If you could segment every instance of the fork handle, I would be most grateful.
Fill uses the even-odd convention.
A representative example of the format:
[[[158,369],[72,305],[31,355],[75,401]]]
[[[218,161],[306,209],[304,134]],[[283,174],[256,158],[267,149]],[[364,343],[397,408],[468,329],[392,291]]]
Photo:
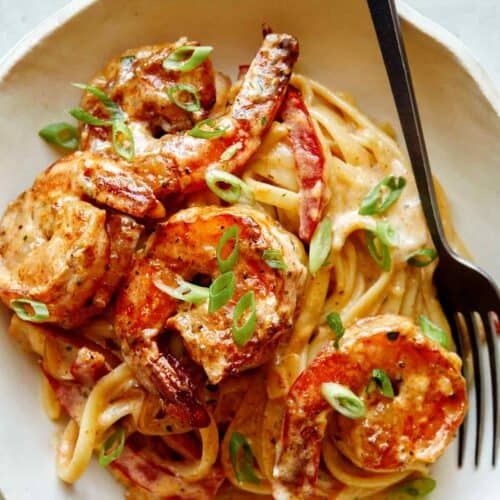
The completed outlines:
[[[434,188],[432,176],[412,83],[411,76],[400,27],[399,19],[393,0],[367,0],[392,91],[399,117],[423,210],[431,236],[438,253],[442,255],[444,250],[448,248],[445,238]]]

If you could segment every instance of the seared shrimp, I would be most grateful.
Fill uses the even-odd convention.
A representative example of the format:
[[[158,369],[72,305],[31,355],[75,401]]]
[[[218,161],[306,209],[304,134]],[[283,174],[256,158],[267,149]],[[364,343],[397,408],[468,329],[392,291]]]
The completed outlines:
[[[122,343],[122,349],[137,378],[150,390],[161,394],[170,405],[170,411],[180,419],[190,419],[192,425],[202,426],[208,423],[207,415],[196,398],[193,385],[175,358],[159,349],[156,338],[164,329],[177,331],[183,338],[184,344],[192,359],[203,367],[211,383],[217,383],[225,377],[262,364],[269,359],[280,338],[291,328],[298,297],[304,284],[306,269],[296,254],[300,249],[300,242],[265,214],[249,208],[237,208],[195,207],[179,212],[165,223],[159,224],[148,242],[143,256],[137,260],[126,285],[118,297],[115,326]],[[238,258],[234,268],[235,278],[235,291],[229,302],[216,312],[208,313],[207,301],[197,305],[180,302],[163,292],[156,284],[161,283],[174,288],[178,287],[179,279],[190,281],[201,276],[206,280],[214,279],[220,274],[216,257],[216,247],[224,231],[231,226],[237,226],[239,233],[239,245]],[[232,336],[233,314],[236,302],[251,289],[255,292],[256,327],[250,340],[243,346],[237,346]],[[273,249],[281,253],[286,270],[272,269],[263,258],[263,251]]]
[[[128,216],[157,218],[165,215],[164,209],[148,185],[117,162],[88,153],[76,153],[55,163],[37,177],[31,189],[24,192],[9,206],[0,223],[0,297],[8,307],[12,300],[22,298],[42,302],[47,306],[49,313],[47,321],[68,328],[78,325],[105,308],[129,266],[143,227]],[[98,204],[110,207],[122,213],[109,212],[92,204],[91,200]]]
[[[90,84],[107,92],[113,101],[119,105],[130,121],[137,134],[141,133],[152,138],[168,133],[189,129],[199,120],[205,118],[216,102],[216,81],[211,62],[208,58],[190,72],[170,71],[163,68],[163,61],[177,49],[183,46],[193,46],[199,44],[182,38],[175,43],[149,46],[128,50],[119,57],[110,61],[102,73],[97,75]],[[82,130],[81,144],[83,149],[104,150],[111,152],[111,136],[109,128],[85,125]],[[181,108],[169,99],[167,91],[171,85],[192,85],[200,98],[200,111],[190,112]],[[107,113],[101,101],[91,93],[85,92],[82,101],[82,108],[101,118],[107,118]]]
[[[331,415],[332,436],[339,450],[357,466],[377,472],[405,470],[417,462],[432,463],[440,456],[462,422],[467,407],[465,382],[460,372],[461,362],[459,357],[423,335],[408,318],[392,315],[384,315],[361,320],[346,331],[338,350],[331,344],[321,352],[295,382],[289,392],[274,472],[274,492],[277,499],[303,498],[313,490],[318,473],[321,445],[327,423],[327,412],[334,411],[322,396],[321,387],[323,383],[333,382],[347,387],[362,400],[366,409],[365,415],[358,419],[348,418],[336,412]],[[377,390],[369,390],[374,369],[383,370],[391,380],[395,397],[387,397]]]
[[[258,148],[264,133],[273,120],[284,98],[293,66],[298,56],[298,41],[290,35],[269,33],[265,38],[247,73],[232,105],[217,120],[217,127],[226,130],[221,136],[209,139],[193,137],[186,132],[169,133],[185,127],[186,113],[168,100],[167,89],[180,79],[185,79],[205,92],[200,94],[201,118],[214,100],[213,87],[209,84],[212,73],[210,64],[207,60],[191,72],[180,74],[162,69],[161,62],[171,51],[172,47],[139,49],[113,62],[92,84],[108,92],[129,115],[128,123],[133,134],[135,146],[135,157],[131,167],[152,186],[156,194],[162,198],[172,194],[190,192],[203,188],[206,169],[216,167],[232,172],[240,169]],[[109,128],[84,126],[81,143],[82,149],[91,149],[112,154]],[[95,113],[99,109],[99,116],[106,116],[101,103],[87,94],[83,101],[83,108]],[[158,128],[168,133],[158,138]],[[184,39],[173,47],[184,44]],[[177,120],[177,113],[183,117]]]

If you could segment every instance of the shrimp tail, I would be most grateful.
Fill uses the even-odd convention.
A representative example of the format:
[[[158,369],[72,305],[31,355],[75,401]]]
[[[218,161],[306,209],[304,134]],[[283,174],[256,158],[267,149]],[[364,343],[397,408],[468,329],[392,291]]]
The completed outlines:
[[[159,392],[163,399],[167,413],[178,421],[192,428],[202,428],[209,425],[210,419],[206,410],[196,397],[194,387],[189,377],[178,360],[169,353],[161,354],[157,357],[151,356],[149,348],[147,352],[147,361],[141,361],[140,369],[134,370],[141,383],[152,391]]]

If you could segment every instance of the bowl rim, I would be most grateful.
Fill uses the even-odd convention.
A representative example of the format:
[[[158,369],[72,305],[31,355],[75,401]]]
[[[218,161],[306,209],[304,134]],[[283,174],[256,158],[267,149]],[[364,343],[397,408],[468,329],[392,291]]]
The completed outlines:
[[[481,94],[485,99],[494,113],[500,118],[500,92],[490,76],[465,44],[443,27],[425,16],[401,0],[396,0],[398,12],[403,20],[441,45],[456,61],[474,82]],[[87,9],[101,0],[72,0],[69,4],[65,5],[43,20],[32,30],[25,35],[9,50],[0,59],[0,83],[14,70],[17,63],[38,45],[41,40],[54,32],[71,18]]]

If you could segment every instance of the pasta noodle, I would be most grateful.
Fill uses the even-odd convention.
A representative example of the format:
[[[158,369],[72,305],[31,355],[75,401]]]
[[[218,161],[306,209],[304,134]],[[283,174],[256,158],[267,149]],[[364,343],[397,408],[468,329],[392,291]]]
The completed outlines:
[[[176,428],[164,413],[160,398],[146,392],[134,378],[131,371],[121,358],[113,328],[111,311],[64,337],[53,329],[25,322],[13,315],[9,333],[42,358],[44,407],[50,419],[68,418],[58,449],[58,474],[64,482],[73,483],[83,474],[92,456],[119,427],[124,428],[127,438],[139,442],[126,451],[132,455],[139,448],[145,461],[164,475],[155,484],[164,494],[210,499],[206,485],[215,478],[227,479],[219,493],[220,498],[254,498],[270,498],[276,445],[279,439],[285,399],[291,385],[322,348],[332,340],[331,331],[324,323],[328,313],[338,312],[346,328],[360,318],[380,313],[396,313],[416,319],[423,313],[451,335],[432,283],[433,265],[423,268],[409,267],[404,257],[419,248],[432,246],[420,209],[416,190],[408,163],[394,139],[359,111],[350,97],[333,92],[305,76],[294,74],[290,83],[301,91],[325,155],[325,173],[329,200],[325,212],[333,222],[333,243],[326,266],[308,279],[293,329],[267,365],[238,377],[230,377],[205,394],[211,420],[209,426],[198,431]],[[285,144],[288,132],[284,125],[276,121],[270,127],[261,147],[241,174],[261,208],[274,217],[289,231],[298,233],[301,198],[293,155]],[[363,231],[372,224],[369,218],[358,213],[359,202],[377,181],[389,174],[406,177],[408,183],[396,207],[389,211],[388,219],[400,231],[400,246],[392,251],[393,265],[386,273],[375,265],[366,248]],[[323,443],[318,488],[340,499],[351,500],[376,494],[414,474],[425,474],[426,468],[422,466],[400,472],[379,474],[359,469],[340,453],[328,436]],[[229,443],[233,431],[243,433],[253,450],[259,483],[237,480],[231,462]],[[88,383],[75,383],[74,369],[78,354],[84,348],[106,358],[105,374]],[[129,498],[149,498],[155,496],[143,477],[142,486],[130,480],[130,468],[118,467],[112,471],[130,487]],[[437,187],[446,230],[455,248],[464,250],[453,230],[443,191]],[[185,206],[219,203],[206,192],[188,196]],[[67,338],[72,335],[81,339],[81,343],[73,343]],[[304,250],[297,248],[301,261],[306,262]],[[110,351],[115,358],[100,353],[99,348]],[[183,351],[182,345],[173,348]]]

